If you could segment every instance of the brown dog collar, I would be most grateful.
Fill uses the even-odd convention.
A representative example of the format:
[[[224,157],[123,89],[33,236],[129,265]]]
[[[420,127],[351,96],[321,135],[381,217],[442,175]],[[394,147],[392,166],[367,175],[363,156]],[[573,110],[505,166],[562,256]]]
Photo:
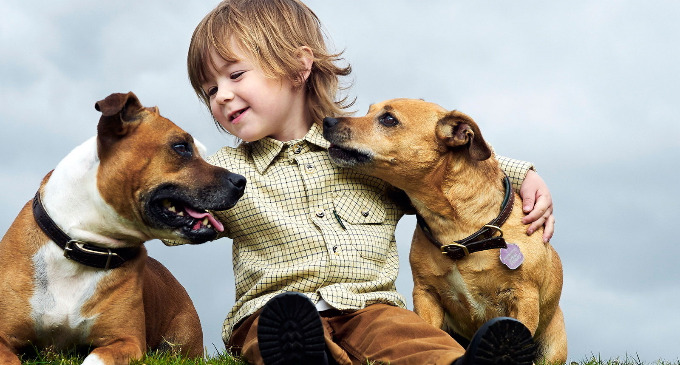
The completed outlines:
[[[506,174],[504,178],[505,194],[500,213],[496,218],[471,235],[461,240],[454,241],[452,244],[444,245],[435,238],[425,220],[420,214],[416,214],[418,224],[426,236],[442,253],[455,260],[465,257],[472,253],[497,248],[507,248],[507,245],[503,237],[503,233],[500,227],[505,223],[512,210],[514,202],[514,195],[510,181]]]
[[[34,218],[41,229],[51,240],[64,250],[64,256],[69,259],[84,265],[96,268],[107,269],[111,269],[119,267],[129,260],[138,256],[140,252],[139,247],[130,247],[111,249],[98,247],[92,244],[72,239],[60,229],[47,213],[41,201],[39,190],[34,197],[32,207]]]

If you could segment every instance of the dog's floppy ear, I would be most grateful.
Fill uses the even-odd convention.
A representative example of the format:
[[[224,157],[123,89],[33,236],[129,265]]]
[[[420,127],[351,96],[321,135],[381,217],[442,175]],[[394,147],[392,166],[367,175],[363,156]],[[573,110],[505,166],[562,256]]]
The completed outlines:
[[[119,93],[115,93],[110,95],[104,99],[95,103],[95,110],[103,112],[98,125],[98,135],[101,137],[112,137],[116,136],[120,137],[128,133],[128,123],[139,119],[139,114],[144,108],[134,93],[128,92],[127,94]]]
[[[470,157],[476,160],[480,161],[488,159],[492,154],[491,150],[484,140],[477,124],[468,116],[461,112],[455,110],[448,113],[438,121],[436,128],[436,136],[446,145],[452,148],[459,148],[467,146]]]
[[[129,133],[132,128],[138,124],[134,121],[140,120],[141,116],[140,113],[144,108],[134,93],[129,92],[127,93],[115,93],[95,103],[95,110],[102,112],[97,128],[98,148],[101,159],[102,157],[102,151],[107,151],[111,146]]]
[[[103,145],[108,146],[128,134],[135,124],[134,122],[141,118],[140,113],[144,108],[134,93],[129,92],[127,93],[115,93],[95,103],[95,110],[102,112],[98,125],[97,130],[100,147]]]

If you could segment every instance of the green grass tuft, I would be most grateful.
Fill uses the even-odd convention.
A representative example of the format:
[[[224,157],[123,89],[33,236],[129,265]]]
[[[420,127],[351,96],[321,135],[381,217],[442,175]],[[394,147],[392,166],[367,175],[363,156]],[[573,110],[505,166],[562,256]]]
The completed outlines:
[[[205,365],[209,364],[232,365],[247,365],[247,363],[237,358],[231,356],[225,352],[226,353],[219,353],[214,356],[208,356],[203,359],[188,359],[176,355],[157,353],[149,353],[141,360],[131,362],[131,365]]]
[[[572,362],[568,365],[680,365],[680,360],[672,361],[658,360],[654,362],[648,362],[646,363],[640,360],[639,356],[635,355],[634,357],[627,355],[622,359],[618,358],[612,359],[603,359],[598,355],[593,355],[579,362]]]
[[[246,361],[233,357],[225,352],[203,358],[188,358],[173,354],[150,352],[145,355],[143,359],[132,361],[130,365],[211,365],[215,364],[226,365],[247,365]],[[31,365],[80,365],[90,351],[77,350],[73,350],[62,352],[56,352],[49,349],[45,349],[33,355],[25,355],[21,357],[22,364]]]

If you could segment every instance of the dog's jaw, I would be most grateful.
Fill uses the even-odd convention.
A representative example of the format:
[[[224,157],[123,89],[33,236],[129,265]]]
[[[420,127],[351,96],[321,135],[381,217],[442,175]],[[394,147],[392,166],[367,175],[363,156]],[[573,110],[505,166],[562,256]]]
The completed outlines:
[[[350,148],[340,146],[338,145],[332,144],[328,149],[329,155],[332,161],[337,165],[343,167],[358,167],[368,165],[374,161],[374,156],[371,152]]]
[[[167,239],[184,240],[192,244],[199,244],[216,238],[219,232],[225,231],[223,225],[206,210],[225,210],[234,206],[243,193],[235,194],[225,193],[219,186],[203,189],[192,189],[170,184],[166,184],[153,189],[144,200],[143,208],[146,224],[157,229],[159,235],[163,235],[163,231],[171,231],[171,236]]]

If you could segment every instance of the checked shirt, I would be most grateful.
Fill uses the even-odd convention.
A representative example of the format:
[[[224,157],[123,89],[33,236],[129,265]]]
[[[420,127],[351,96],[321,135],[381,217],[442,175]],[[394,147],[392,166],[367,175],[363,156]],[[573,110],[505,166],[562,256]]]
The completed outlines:
[[[245,176],[247,180],[245,194],[232,209],[214,213],[226,228],[224,234],[233,240],[233,263],[236,291],[236,302],[224,322],[223,339],[227,342],[235,325],[261,308],[272,297],[284,291],[304,292],[315,304],[322,300],[339,310],[357,310],[376,302],[405,307],[404,298],[394,289],[398,271],[398,253],[394,234],[397,223],[405,211],[393,198],[393,189],[383,181],[356,171],[335,166],[328,157],[328,142],[323,138],[320,126],[315,123],[303,139],[283,142],[268,138],[221,149],[207,160],[211,163]],[[500,157],[501,165],[516,187],[520,184],[532,164]]]

